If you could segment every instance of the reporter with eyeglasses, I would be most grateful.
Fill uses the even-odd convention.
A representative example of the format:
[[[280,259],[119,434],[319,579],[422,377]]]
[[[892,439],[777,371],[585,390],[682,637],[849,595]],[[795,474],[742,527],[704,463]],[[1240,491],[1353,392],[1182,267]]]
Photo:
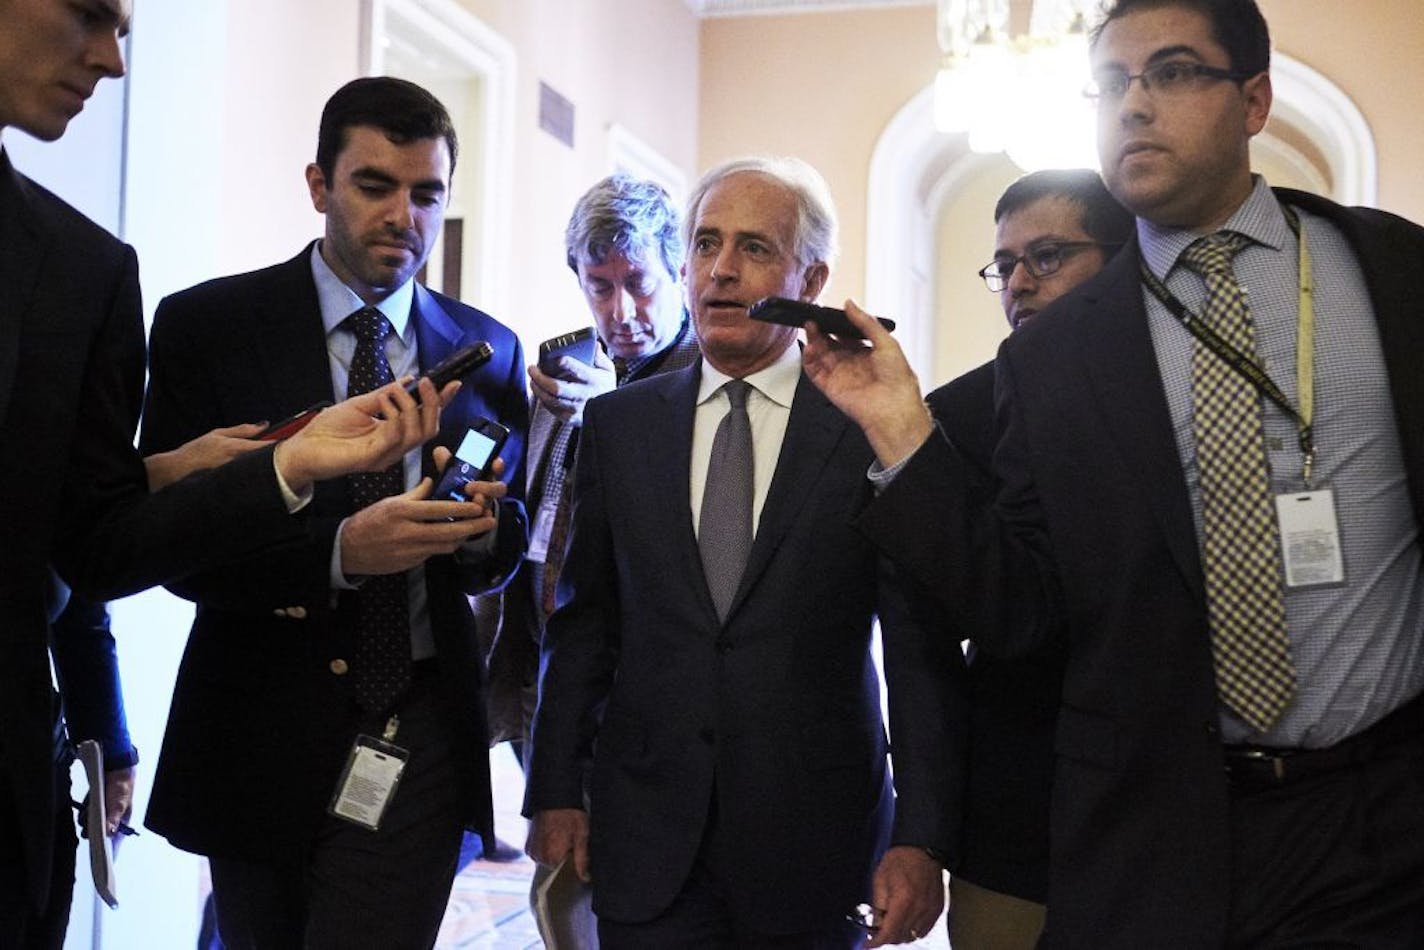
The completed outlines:
[[[854,310],[870,342],[857,350],[813,338],[805,354],[810,377],[860,425],[893,479],[859,520],[861,529],[991,652],[1007,655],[1058,645],[1067,655],[1054,746],[1048,914],[1041,946],[1094,948],[1363,947],[1405,950],[1424,946],[1424,380],[1423,228],[1380,210],[1343,207],[1315,195],[1270,187],[1250,169],[1248,142],[1265,127],[1272,103],[1269,30],[1253,0],[1115,0],[1090,40],[1100,155],[1107,189],[1138,218],[1134,238],[1096,276],[1004,343],[996,362],[996,437],[990,482],[978,477],[961,448],[900,397],[915,387],[891,338]]]

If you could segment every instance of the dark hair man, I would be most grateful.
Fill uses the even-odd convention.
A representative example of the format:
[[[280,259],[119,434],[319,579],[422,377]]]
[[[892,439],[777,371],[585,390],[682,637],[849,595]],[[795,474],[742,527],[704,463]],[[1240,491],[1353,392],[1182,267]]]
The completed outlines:
[[[845,919],[854,904],[869,900],[882,911],[875,943],[899,942],[929,930],[943,905],[940,858],[954,847],[948,824],[952,743],[926,739],[963,722],[962,709],[947,709],[964,662],[956,643],[933,641],[891,604],[885,642],[900,801],[892,834],[890,777],[870,640],[871,621],[882,600],[878,560],[852,531],[846,514],[868,502],[870,451],[852,424],[801,378],[795,330],[749,319],[747,307],[769,294],[813,301],[824,286],[834,252],[835,217],[822,178],[800,161],[755,159],[725,163],[706,173],[689,200],[684,282],[703,358],[689,367],[626,387],[588,404],[577,463],[572,543],[559,582],[559,605],[546,630],[525,810],[532,818],[529,852],[546,866],[569,860],[592,885],[600,937],[605,946],[857,946],[862,937]],[[926,717],[896,717],[918,705],[936,710]],[[586,808],[583,763],[592,756]]]
[[[0,151],[0,282],[5,298],[0,330],[0,624],[5,633],[0,675],[0,761],[9,793],[0,807],[0,945],[60,946],[67,923],[74,841],[67,767],[55,761],[55,711],[46,646],[51,564],[84,595],[101,601],[302,536],[307,516],[292,517],[316,480],[387,464],[435,433],[442,402],[426,382],[421,406],[394,386],[335,407],[294,439],[149,496],[142,462],[132,447],[144,379],[144,337],[134,252],[16,170]],[[102,79],[124,74],[119,39],[128,31],[129,0],[0,0],[0,132],[13,126],[48,141],[59,137]]]
[[[305,538],[217,572],[195,572],[169,587],[198,606],[176,685],[146,822],[176,846],[210,857],[220,936],[229,948],[281,946],[430,946],[442,920],[465,826],[493,834],[486,737],[477,642],[467,595],[501,588],[523,557],[523,509],[500,482],[471,482],[466,502],[429,499],[439,460],[427,449],[374,476],[318,484]],[[464,345],[487,340],[496,355],[469,376],[442,416],[439,443],[454,447],[477,416],[509,428],[504,457],[521,458],[527,415],[522,353],[516,335],[488,315],[425,288],[414,279],[442,226],[453,168],[453,131],[444,107],[422,87],[396,78],[356,79],[335,91],[324,110],[316,161],[305,169],[311,201],[325,217],[324,235],[286,263],[192,287],[161,302],[151,331],[152,373],[141,442],[145,453],[170,449],[207,430],[248,420],[281,418],[305,406],[428,369]]]
[[[950,942],[959,949],[1035,947],[1042,929],[1048,890],[1049,802],[1052,776],[1053,740],[1063,673],[1061,651],[1007,661],[973,644],[969,653],[970,729],[966,795],[961,827],[962,859],[950,878]],[[1064,294],[1096,275],[1132,234],[1133,216],[1112,198],[1095,171],[1076,169],[1039,171],[1020,178],[1007,188],[995,206],[996,237],[993,261],[979,272],[991,291],[998,291],[1008,324],[1017,331]],[[987,478],[996,437],[993,406],[994,368],[992,361],[932,392],[926,399],[938,424],[977,471]]]
[[[1313,195],[1270,188],[1249,170],[1248,141],[1266,125],[1272,98],[1266,25],[1251,0],[1124,0],[1112,6],[1091,47],[1100,154],[1108,189],[1138,217],[1136,240],[1101,273],[1003,346],[997,364],[1000,437],[993,455],[998,497],[988,517],[964,499],[976,483],[957,448],[900,397],[912,387],[887,336],[872,329],[873,353],[811,342],[812,375],[869,430],[880,460],[899,469],[861,526],[979,635],[983,648],[1007,653],[1060,642],[1069,656],[1057,731],[1047,945],[1098,948],[1322,945],[1412,947],[1424,940],[1424,588],[1420,541],[1424,501],[1424,337],[1417,312],[1424,229],[1382,211],[1343,208]],[[875,376],[879,399],[850,392],[849,380]]]

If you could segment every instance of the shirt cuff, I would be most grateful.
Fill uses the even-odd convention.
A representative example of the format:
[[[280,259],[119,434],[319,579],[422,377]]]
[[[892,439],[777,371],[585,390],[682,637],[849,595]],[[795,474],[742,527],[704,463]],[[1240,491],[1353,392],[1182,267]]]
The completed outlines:
[[[276,463],[274,452],[273,457],[273,468],[279,489],[285,506],[289,514],[296,513],[310,503],[314,494],[314,486],[310,486],[301,494],[296,493],[287,483]]]

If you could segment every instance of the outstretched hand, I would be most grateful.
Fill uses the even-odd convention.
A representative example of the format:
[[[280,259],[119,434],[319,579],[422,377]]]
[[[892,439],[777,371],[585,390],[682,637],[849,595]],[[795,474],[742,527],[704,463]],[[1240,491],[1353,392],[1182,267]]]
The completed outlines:
[[[882,466],[891,466],[914,453],[933,431],[933,422],[922,398],[918,379],[893,335],[853,302],[847,299],[845,308],[849,319],[865,336],[865,340],[827,335],[812,323],[806,325],[807,344],[803,352],[803,365],[808,377],[837,407],[861,427]]]
[[[239,456],[264,447],[264,443],[254,439],[264,429],[261,424],[249,423],[215,429],[187,442],[175,449],[147,456],[144,460],[150,492],[155,492],[195,472],[218,467]]]
[[[418,401],[404,391],[409,379],[397,381],[370,392],[351,397],[319,413],[306,427],[277,445],[275,460],[282,477],[293,491],[300,495],[314,482],[358,472],[383,470],[437,434],[440,412],[459,389],[459,381],[450,383],[437,394],[428,377],[419,379]]]

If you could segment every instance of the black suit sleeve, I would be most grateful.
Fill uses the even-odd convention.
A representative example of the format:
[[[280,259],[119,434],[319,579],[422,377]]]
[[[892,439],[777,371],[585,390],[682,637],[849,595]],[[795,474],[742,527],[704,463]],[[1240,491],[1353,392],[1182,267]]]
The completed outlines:
[[[953,869],[960,853],[960,819],[963,812],[967,776],[969,703],[967,667],[958,638],[931,598],[919,595],[910,579],[900,577],[888,559],[882,558],[879,604],[896,799],[891,844],[929,848]]]
[[[927,595],[933,597],[950,621],[990,652],[1013,657],[1045,649],[1059,637],[1063,610],[1044,515],[1032,478],[1030,447],[1015,403],[1013,359],[1002,348],[997,363],[996,413],[999,437],[993,453],[992,479],[986,482],[972,461],[941,428],[932,434],[885,491],[870,505],[858,523],[861,531]],[[992,506],[981,502],[992,495]]]
[[[100,601],[126,595],[202,567],[230,560],[256,548],[283,542],[303,530],[287,513],[278,489],[270,451],[261,451],[203,477],[189,480],[149,496],[144,466],[132,443],[141,405],[144,349],[136,257],[126,246],[122,266],[108,290],[108,311],[86,355],[82,389],[61,504],[54,562],[60,573],[78,591]]]

